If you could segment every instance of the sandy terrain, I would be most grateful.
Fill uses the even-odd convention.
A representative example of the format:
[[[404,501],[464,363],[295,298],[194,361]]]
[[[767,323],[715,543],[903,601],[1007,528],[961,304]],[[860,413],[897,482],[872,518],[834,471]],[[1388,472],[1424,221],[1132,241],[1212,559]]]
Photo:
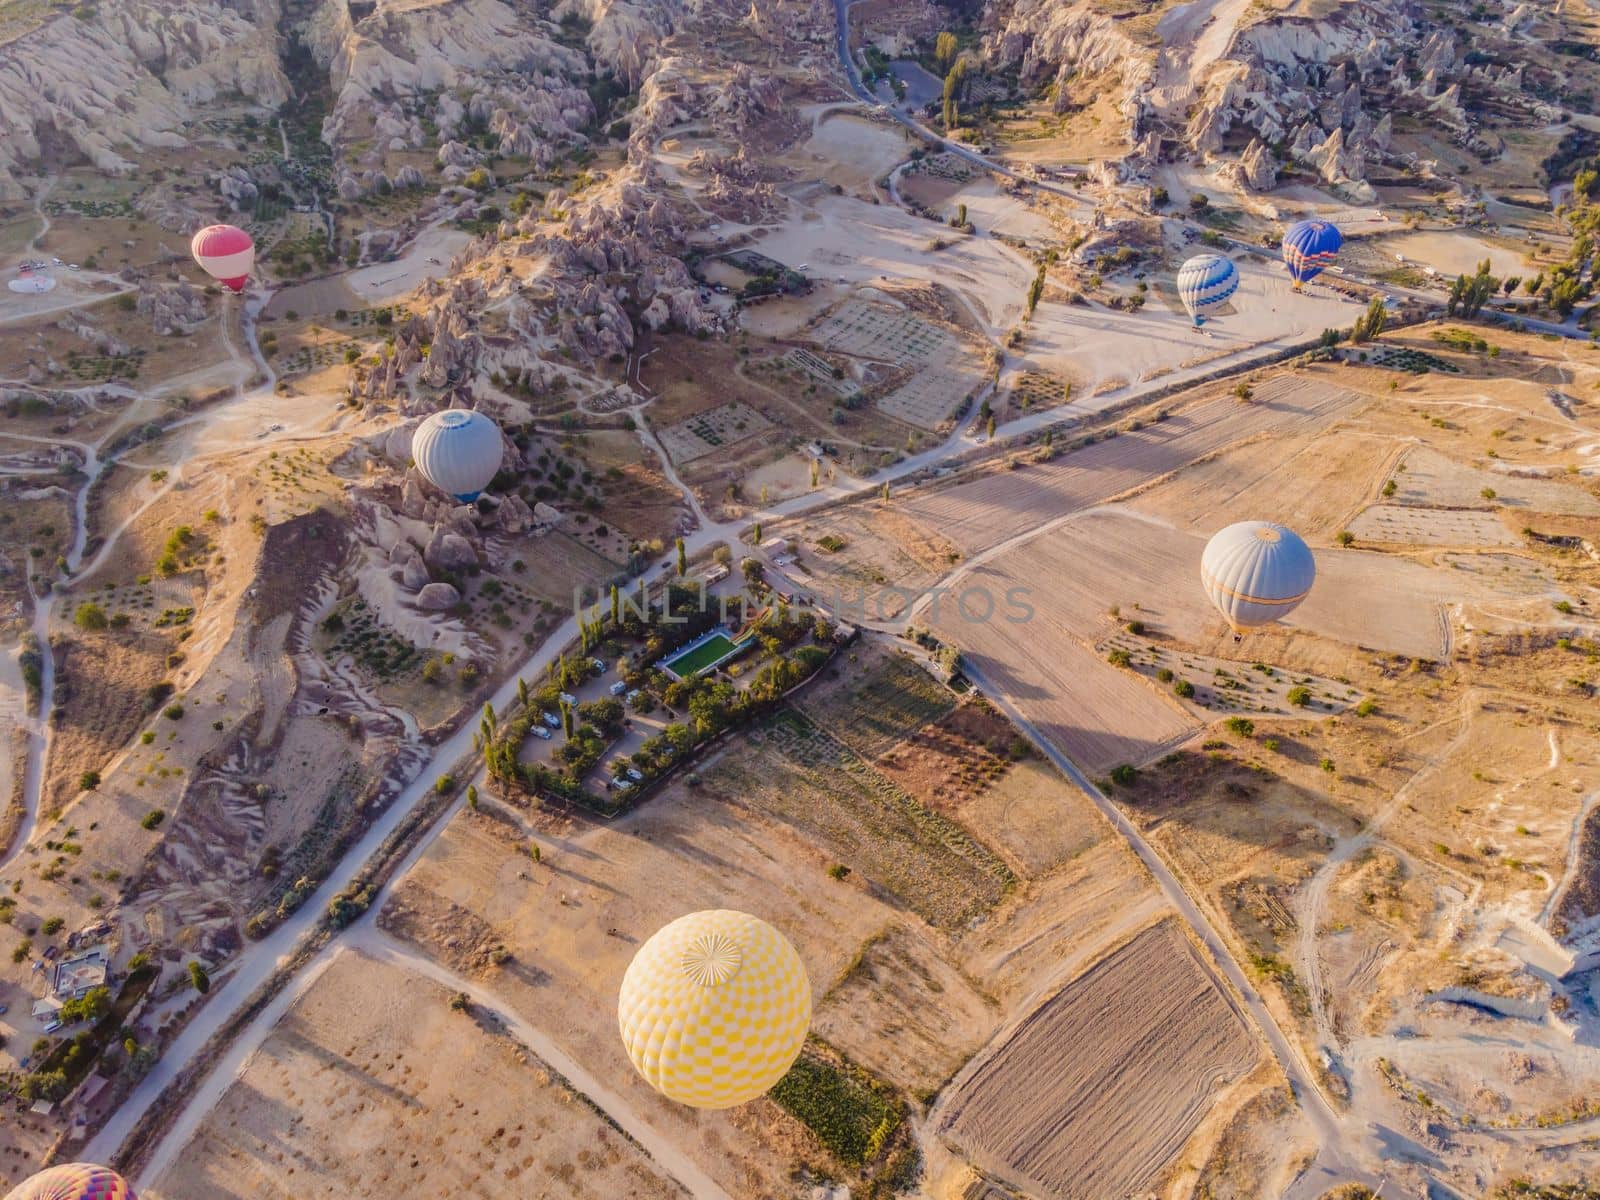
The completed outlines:
[[[1090,968],[1029,1017],[993,1053],[956,1083],[940,1127],[985,1167],[1040,1194],[1064,1199],[1134,1194],[1149,1186],[1199,1123],[1216,1089],[1249,1071],[1259,1051],[1226,997],[1209,981],[1184,935],[1170,922],[1149,929]]]
[[[1519,477],[1508,466],[1495,471],[1456,462],[1429,448],[1410,451],[1403,460],[1404,470],[1393,477],[1399,486],[1394,498],[1397,503],[1460,508],[1503,507],[1538,512],[1572,513],[1588,516],[1600,515],[1600,500],[1564,480]],[[1492,497],[1484,495],[1485,488],[1494,493]]]
[[[813,275],[856,283],[888,278],[940,283],[954,290],[988,332],[998,335],[1018,320],[1033,269],[1017,253],[988,238],[961,238],[936,255],[927,253],[928,240],[937,234],[937,227],[896,207],[867,204],[848,197],[824,195],[811,206],[752,244],[752,249],[791,266],[808,263]]]
[[[393,262],[378,263],[344,276],[345,285],[360,299],[372,304],[388,303],[407,295],[427,279],[443,278],[448,275],[450,259],[471,240],[469,234],[435,225],[421,232],[403,254]]]
[[[912,146],[899,126],[880,121],[867,120],[839,110],[823,113],[810,138],[798,145],[786,158],[795,168],[854,194],[870,196],[874,192],[876,183],[905,158]]]
[[[1137,313],[1120,312],[1097,305],[1077,305],[1045,301],[1029,322],[1020,358],[1028,368],[1084,379],[1092,390],[1151,380],[1176,368],[1195,365],[1256,345],[1292,345],[1316,338],[1327,327],[1347,327],[1358,313],[1357,306],[1327,291],[1309,290],[1296,294],[1282,269],[1249,255],[1236,259],[1241,286],[1230,302],[1234,313],[1214,317],[1197,330],[1164,277],[1153,278],[1150,302]]]
[[[1488,258],[1492,273],[1501,279],[1509,275],[1528,275],[1531,270],[1522,256],[1498,243],[1486,241],[1466,233],[1450,232],[1408,232],[1375,239],[1369,244],[1398,265],[1397,256],[1403,256],[1408,262],[1431,266],[1442,275],[1473,274],[1479,263]]]
[[[417,1195],[474,1194],[487,1187],[515,1186],[530,1196],[657,1199],[686,1195],[564,1080],[507,1032],[469,1012],[453,1011],[446,988],[349,951],[328,968],[267,1039],[172,1169],[157,1182],[157,1195],[234,1197],[389,1196],[398,1188]]]
[[[1281,375],[1257,387],[1253,403],[1241,405],[1229,395],[1198,403],[1162,421],[1041,464],[1030,464],[1017,471],[996,471],[959,484],[912,497],[903,506],[909,516],[936,529],[970,553],[989,549],[1042,523],[1109,498],[1236,442],[1267,432],[1281,436],[1312,432],[1351,412],[1364,399],[1315,375]]]

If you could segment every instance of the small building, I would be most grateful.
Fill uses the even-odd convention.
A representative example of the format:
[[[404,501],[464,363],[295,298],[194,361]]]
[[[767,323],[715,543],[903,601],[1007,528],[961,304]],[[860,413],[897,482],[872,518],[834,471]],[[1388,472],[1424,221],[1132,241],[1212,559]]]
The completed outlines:
[[[106,985],[109,967],[108,955],[104,947],[96,946],[82,954],[62,960],[56,967],[53,990],[55,997],[80,999],[92,989]]]

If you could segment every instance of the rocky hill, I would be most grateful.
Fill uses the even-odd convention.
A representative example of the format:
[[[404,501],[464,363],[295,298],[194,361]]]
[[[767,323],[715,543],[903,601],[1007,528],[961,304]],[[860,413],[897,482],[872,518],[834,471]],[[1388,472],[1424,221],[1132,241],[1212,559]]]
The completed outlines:
[[[42,158],[54,166],[86,160],[108,174],[123,175],[133,170],[141,148],[185,146],[184,125],[220,96],[237,94],[274,107],[289,95],[277,48],[278,0],[128,0],[123,3],[64,10],[6,45],[0,56],[0,203],[14,203],[25,195],[23,180],[39,171]]]
[[[1560,88],[1550,72],[1524,69],[1534,17],[1525,6],[1503,5],[1504,10],[1460,28],[1436,21],[1411,0],[1340,4],[1311,17],[1268,12],[1230,0],[1203,0],[1166,9],[1152,26],[1137,26],[1108,13],[1093,0],[1064,5],[1046,0],[993,0],[986,14],[985,56],[993,68],[1016,71],[1025,88],[1054,86],[1058,105],[1066,103],[1068,80],[1094,77],[1117,94],[1133,152],[1121,166],[1123,177],[1137,177],[1157,159],[1179,157],[1226,161],[1228,173],[1258,191],[1274,186],[1280,166],[1293,163],[1358,199],[1369,198],[1368,165],[1391,158],[1392,116],[1403,112],[1442,132],[1461,148],[1488,162],[1504,148],[1491,126],[1538,126],[1561,120],[1560,108],[1544,98]],[[1396,160],[1393,165],[1429,169],[1435,164]]]

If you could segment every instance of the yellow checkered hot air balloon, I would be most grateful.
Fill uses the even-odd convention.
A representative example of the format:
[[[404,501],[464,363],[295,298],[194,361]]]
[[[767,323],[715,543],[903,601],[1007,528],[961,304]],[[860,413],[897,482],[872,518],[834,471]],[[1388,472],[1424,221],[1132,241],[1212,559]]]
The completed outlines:
[[[809,980],[796,950],[780,932],[758,918],[733,910],[708,910],[686,915],[663,927],[638,950],[623,979],[617,1010],[622,1038],[633,1065],[650,1084],[668,1098],[695,1108],[724,1109],[760,1097],[782,1078],[799,1054],[812,1016]]]
[[[53,1167],[31,1177],[9,1193],[4,1200],[137,1200],[133,1189],[121,1176],[106,1168],[87,1163],[74,1163]]]

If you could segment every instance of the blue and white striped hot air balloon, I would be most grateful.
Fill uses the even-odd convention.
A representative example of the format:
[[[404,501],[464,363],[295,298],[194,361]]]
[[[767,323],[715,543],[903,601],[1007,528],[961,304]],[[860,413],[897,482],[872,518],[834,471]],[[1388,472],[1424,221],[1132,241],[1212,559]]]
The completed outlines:
[[[1281,525],[1263,521],[1246,521],[1227,526],[1209,540],[1202,555],[1201,578],[1207,594],[1237,635],[1247,629],[1269,624],[1286,616],[1305,599],[1315,581],[1316,565],[1310,548],[1296,533]]]
[[[493,420],[476,411],[452,409],[432,414],[416,428],[412,442],[412,458],[423,475],[440,490],[465,503],[475,501],[499,470],[503,455],[502,434]]]
[[[1179,296],[1197,327],[1204,322],[1203,311],[1226,302],[1239,287],[1238,270],[1230,259],[1222,255],[1206,254],[1191,258],[1182,264],[1177,273],[1176,282]]]
[[[1288,228],[1282,242],[1282,257],[1294,282],[1296,290],[1331,264],[1342,246],[1343,237],[1339,229],[1330,222],[1319,220],[1301,220]]]

